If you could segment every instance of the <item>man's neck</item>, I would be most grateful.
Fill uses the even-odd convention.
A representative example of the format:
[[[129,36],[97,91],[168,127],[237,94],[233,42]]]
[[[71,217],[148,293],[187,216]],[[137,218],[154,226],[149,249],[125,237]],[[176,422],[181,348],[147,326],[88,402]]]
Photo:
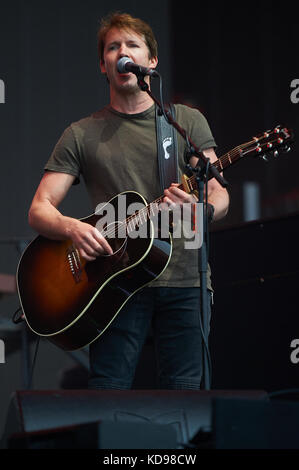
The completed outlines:
[[[123,94],[111,93],[110,102],[111,107],[117,111],[122,113],[129,114],[138,114],[143,112],[150,108],[153,104],[152,98],[145,92],[139,92],[137,93],[127,94]]]

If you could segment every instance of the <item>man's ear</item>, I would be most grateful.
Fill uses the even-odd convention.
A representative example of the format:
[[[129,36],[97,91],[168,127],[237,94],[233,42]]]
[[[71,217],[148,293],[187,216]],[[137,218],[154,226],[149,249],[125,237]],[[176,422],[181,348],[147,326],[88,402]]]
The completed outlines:
[[[159,57],[155,56],[151,58],[150,61],[150,67],[152,68],[156,68],[158,64],[158,58]]]
[[[106,78],[107,82],[110,83],[108,78],[106,69],[105,65],[105,61],[103,60],[100,61],[100,66],[101,72]]]
[[[106,74],[105,60],[104,62],[103,58],[100,62],[100,68],[102,73],[105,74]]]

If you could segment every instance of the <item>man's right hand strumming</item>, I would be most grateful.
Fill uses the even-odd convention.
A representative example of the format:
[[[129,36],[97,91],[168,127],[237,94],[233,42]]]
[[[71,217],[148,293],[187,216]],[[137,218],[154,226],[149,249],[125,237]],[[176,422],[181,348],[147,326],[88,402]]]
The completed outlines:
[[[55,240],[72,239],[75,247],[78,251],[81,257],[88,261],[93,261],[99,256],[106,254],[112,255],[114,252],[107,241],[96,228],[89,224],[71,217],[64,216],[59,212],[57,208],[64,198],[75,180],[74,176],[65,173],[51,172],[47,172],[42,179],[33,199],[29,213],[29,223],[32,228],[45,237]]]
[[[97,228],[89,224],[76,219],[72,219],[67,230],[67,232],[72,240],[81,257],[88,261],[93,261],[99,256],[108,255],[112,255],[113,251],[110,245]]]

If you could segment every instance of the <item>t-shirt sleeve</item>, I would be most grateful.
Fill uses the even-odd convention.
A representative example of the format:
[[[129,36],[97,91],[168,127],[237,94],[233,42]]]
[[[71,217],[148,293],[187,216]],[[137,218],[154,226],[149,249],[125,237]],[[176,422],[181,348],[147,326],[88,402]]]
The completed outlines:
[[[216,148],[217,146],[211,130],[206,118],[198,109],[194,108],[184,105],[176,105],[177,113],[177,117],[179,122],[186,131],[188,136],[199,149],[201,151],[205,150],[209,148]]]
[[[75,176],[76,178],[73,184],[78,184],[80,181],[80,154],[79,150],[74,133],[71,126],[66,129],[57,143],[49,159],[44,168],[45,171],[54,171],[58,172],[65,173]]]
[[[192,110],[193,117],[192,122],[192,129],[191,134],[193,137],[194,143],[198,146],[200,151],[205,150],[209,148],[216,148],[217,146],[211,130],[206,118],[199,110],[193,109]]]

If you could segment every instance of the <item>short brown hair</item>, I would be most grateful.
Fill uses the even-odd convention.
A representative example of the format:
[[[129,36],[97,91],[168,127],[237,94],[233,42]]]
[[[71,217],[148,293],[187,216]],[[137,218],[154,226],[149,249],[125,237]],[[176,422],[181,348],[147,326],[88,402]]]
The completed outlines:
[[[132,17],[131,15],[126,13],[114,12],[105,17],[101,20],[101,24],[97,34],[98,40],[98,55],[101,62],[103,61],[105,42],[106,36],[109,30],[115,27],[116,28],[126,30],[131,30],[143,37],[147,46],[149,50],[149,58],[158,57],[158,46],[153,32],[151,28],[147,23],[140,19]]]

